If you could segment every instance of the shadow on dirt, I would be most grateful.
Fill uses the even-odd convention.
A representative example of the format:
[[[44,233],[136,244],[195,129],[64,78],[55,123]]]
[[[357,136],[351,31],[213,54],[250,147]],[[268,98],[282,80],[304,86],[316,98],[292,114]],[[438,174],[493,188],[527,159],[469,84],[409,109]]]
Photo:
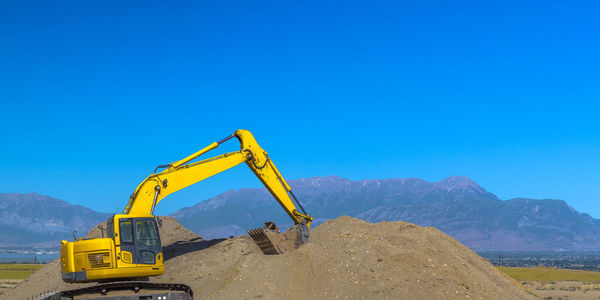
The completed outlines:
[[[182,255],[192,252],[199,251],[210,247],[221,242],[227,239],[222,239],[204,240],[200,238],[196,238],[186,241],[178,241],[174,243],[168,245],[163,248],[165,260],[166,261],[176,257]]]

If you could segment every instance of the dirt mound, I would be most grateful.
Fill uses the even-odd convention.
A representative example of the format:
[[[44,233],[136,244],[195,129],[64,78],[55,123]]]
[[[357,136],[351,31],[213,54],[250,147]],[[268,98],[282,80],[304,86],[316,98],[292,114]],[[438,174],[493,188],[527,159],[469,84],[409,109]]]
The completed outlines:
[[[406,222],[384,222],[373,224],[349,217],[342,217],[325,223],[311,231],[311,240],[297,251],[284,255],[264,256],[248,236],[244,236],[223,240],[204,241],[200,239],[180,240],[165,247],[165,275],[150,279],[154,282],[180,282],[191,286],[197,299],[273,299],[338,298],[361,299],[519,299],[536,298],[512,280],[507,278],[486,261],[452,238],[434,228],[417,226]],[[79,285],[61,283],[58,265],[56,261],[31,276],[9,294],[10,298],[24,298],[45,290],[74,288]]]

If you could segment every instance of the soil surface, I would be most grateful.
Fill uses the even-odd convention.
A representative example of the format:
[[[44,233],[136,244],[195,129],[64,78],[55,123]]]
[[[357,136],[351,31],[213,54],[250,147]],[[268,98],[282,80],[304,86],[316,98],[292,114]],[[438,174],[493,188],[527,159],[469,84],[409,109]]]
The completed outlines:
[[[187,284],[192,288],[197,299],[362,299],[531,299],[538,298],[517,282],[505,276],[488,262],[454,239],[434,228],[419,226],[404,222],[384,222],[373,224],[349,217],[341,217],[327,222],[312,230],[309,242],[296,251],[282,255],[264,255],[247,235],[223,240],[203,240],[183,227],[172,218],[162,217],[163,225],[160,229],[165,255],[165,275],[151,278],[151,282],[175,282]],[[85,284],[69,284],[62,282],[57,259],[26,279],[4,296],[8,299],[23,299],[48,291],[79,288]],[[88,236],[101,236],[99,229],[94,229]]]

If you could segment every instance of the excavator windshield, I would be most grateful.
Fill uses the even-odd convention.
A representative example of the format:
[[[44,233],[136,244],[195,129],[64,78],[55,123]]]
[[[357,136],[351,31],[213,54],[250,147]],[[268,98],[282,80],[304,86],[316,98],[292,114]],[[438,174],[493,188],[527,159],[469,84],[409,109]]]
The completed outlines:
[[[153,222],[149,220],[142,220],[140,221],[136,221],[136,234],[138,242],[143,245],[148,246],[156,246],[158,242],[157,235]]]

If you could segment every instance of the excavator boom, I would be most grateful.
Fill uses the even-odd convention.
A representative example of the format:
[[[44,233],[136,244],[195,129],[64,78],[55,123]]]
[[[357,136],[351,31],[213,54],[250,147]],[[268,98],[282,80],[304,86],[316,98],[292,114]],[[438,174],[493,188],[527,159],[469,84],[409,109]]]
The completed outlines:
[[[312,219],[305,211],[287,183],[265,151],[259,145],[251,133],[246,130],[237,130],[235,133],[217,142],[213,143],[191,155],[181,160],[157,167],[154,173],[149,176],[136,188],[123,212],[126,215],[152,215],[155,207],[163,198],[170,194],[245,162],[252,171],[277,201],[293,221],[295,225],[284,234],[280,234],[279,229],[274,224],[259,228],[248,230],[249,234],[265,254],[280,254],[291,250],[306,242],[309,236],[309,229]],[[232,138],[237,138],[240,143],[240,150],[195,162],[191,162],[206,153],[213,150]],[[298,204],[299,211],[294,203]]]
[[[246,130],[237,130],[234,134],[214,143],[183,159],[166,165],[161,165],[136,188],[122,214],[129,214],[152,215],[155,207],[163,198],[170,194],[245,162],[252,171],[278,202],[295,224],[304,223],[308,229],[312,220],[306,213],[289,186],[265,151],[260,147],[251,133]],[[234,137],[240,141],[240,151],[232,152],[192,163],[191,161],[208,152]],[[155,172],[159,169],[164,169],[157,173]],[[299,211],[294,203],[298,204]]]

